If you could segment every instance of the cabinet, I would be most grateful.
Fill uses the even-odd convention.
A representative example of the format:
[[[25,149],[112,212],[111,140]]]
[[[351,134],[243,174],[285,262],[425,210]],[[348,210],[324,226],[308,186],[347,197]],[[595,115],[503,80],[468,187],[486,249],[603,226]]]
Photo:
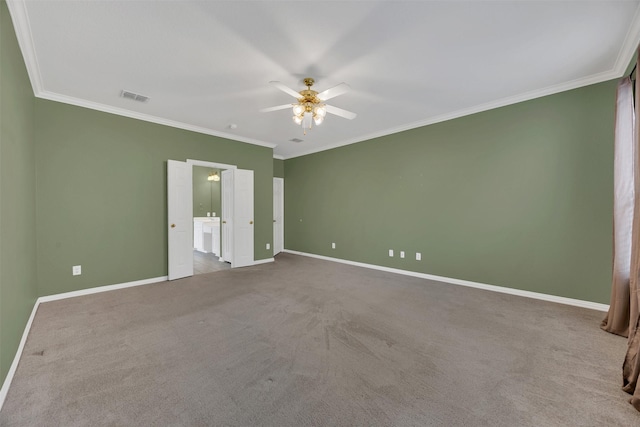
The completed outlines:
[[[193,229],[194,233],[193,240],[195,249],[201,252],[208,253],[213,253],[219,256],[220,254],[220,217],[196,217],[193,221]]]
[[[207,222],[203,223],[203,245],[206,252],[210,252],[216,255],[220,256],[220,225],[219,221],[215,222]]]

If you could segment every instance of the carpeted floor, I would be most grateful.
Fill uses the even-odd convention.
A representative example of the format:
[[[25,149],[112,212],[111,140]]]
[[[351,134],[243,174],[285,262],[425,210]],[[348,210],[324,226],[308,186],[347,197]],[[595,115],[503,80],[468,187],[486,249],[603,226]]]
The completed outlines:
[[[199,425],[234,426],[380,425],[387,426],[640,426],[640,414],[627,403],[627,395],[620,390],[622,362],[626,340],[600,331],[601,312],[456,286],[281,253],[275,263],[196,276],[185,279],[41,304],[0,418],[1,426]]]

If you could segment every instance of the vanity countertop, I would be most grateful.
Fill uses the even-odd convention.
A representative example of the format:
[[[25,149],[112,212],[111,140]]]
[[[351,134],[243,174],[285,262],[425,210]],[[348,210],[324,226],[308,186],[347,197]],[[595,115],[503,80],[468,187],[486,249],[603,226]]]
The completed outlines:
[[[194,221],[205,222],[218,222],[220,221],[220,217],[193,217]]]

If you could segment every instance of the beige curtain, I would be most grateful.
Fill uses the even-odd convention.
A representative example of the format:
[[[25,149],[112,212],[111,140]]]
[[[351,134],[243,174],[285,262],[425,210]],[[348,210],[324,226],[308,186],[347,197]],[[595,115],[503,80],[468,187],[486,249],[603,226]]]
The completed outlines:
[[[640,333],[638,329],[640,325],[640,317],[638,308],[640,307],[640,186],[640,126],[635,126],[633,144],[634,177],[635,211],[631,233],[632,248],[631,253],[630,282],[630,323],[628,347],[623,366],[623,389],[632,395],[631,404],[640,411],[640,389],[637,385],[640,369]],[[639,91],[636,89],[636,106],[640,100]],[[636,123],[640,123],[638,119],[640,108],[636,108]],[[640,63],[640,48],[635,71],[638,72],[637,64]]]
[[[614,156],[614,210],[613,268],[612,289],[609,311],[601,326],[606,331],[627,337],[631,320],[638,315],[637,304],[632,304],[630,296],[631,242],[631,232],[633,224],[634,202],[634,139],[635,119],[632,82],[628,76],[620,80],[617,90],[616,105]]]
[[[610,308],[607,316],[602,323],[602,328],[607,331],[628,337],[628,345],[623,366],[623,390],[631,394],[630,403],[640,412],[640,387],[638,381],[640,370],[640,231],[640,107],[640,87],[636,87],[635,100],[635,112],[633,106],[633,87],[629,78],[623,78],[618,85],[616,111],[614,171],[614,252],[612,290]],[[639,47],[635,70],[639,73],[640,53]]]

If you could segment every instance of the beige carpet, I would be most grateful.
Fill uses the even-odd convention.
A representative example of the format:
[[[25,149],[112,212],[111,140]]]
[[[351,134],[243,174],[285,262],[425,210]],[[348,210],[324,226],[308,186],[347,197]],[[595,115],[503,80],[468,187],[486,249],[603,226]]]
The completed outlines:
[[[627,395],[620,390],[620,369],[626,341],[598,329],[603,313],[284,254],[271,264],[207,274],[186,279],[46,303],[40,306],[0,419],[0,426],[200,425],[233,426],[379,425],[389,426],[640,426],[640,414],[627,403]]]

